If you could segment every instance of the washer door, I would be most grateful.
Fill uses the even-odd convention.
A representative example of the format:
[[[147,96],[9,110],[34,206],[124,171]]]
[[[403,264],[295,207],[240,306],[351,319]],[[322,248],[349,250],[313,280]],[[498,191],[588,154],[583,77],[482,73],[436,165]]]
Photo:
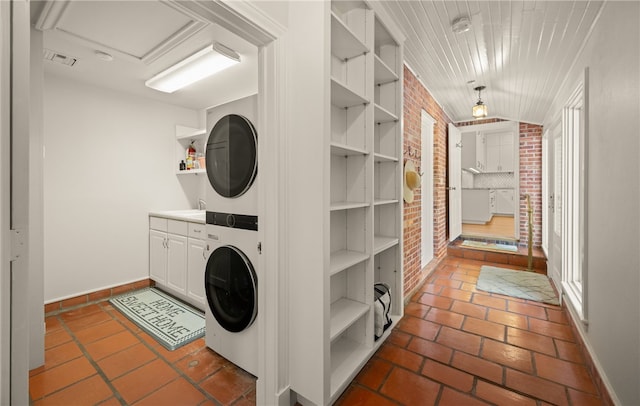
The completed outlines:
[[[257,135],[254,127],[250,121],[243,116],[232,114],[223,117],[215,124],[209,136],[206,149],[206,168],[209,181],[216,192],[224,197],[232,198],[240,196],[248,190],[253,182],[257,173]]]
[[[205,274],[205,284],[207,301],[214,317],[223,328],[231,332],[239,332],[251,326],[257,315],[257,278],[252,264],[242,251],[233,246],[222,246],[212,252],[207,263]]]

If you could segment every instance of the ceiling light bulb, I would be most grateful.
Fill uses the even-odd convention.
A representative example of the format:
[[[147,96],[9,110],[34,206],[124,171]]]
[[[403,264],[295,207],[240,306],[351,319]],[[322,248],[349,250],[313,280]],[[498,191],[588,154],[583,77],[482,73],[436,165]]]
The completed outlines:
[[[151,78],[145,82],[146,86],[163,92],[170,93],[187,86],[223,70],[240,62],[240,56],[234,51],[218,43],[214,43],[190,56],[184,60]]]

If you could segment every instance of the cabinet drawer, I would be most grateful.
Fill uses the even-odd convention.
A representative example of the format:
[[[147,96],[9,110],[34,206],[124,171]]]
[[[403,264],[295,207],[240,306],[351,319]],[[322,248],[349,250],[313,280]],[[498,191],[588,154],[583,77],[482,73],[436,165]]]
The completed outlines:
[[[149,228],[152,229],[166,232],[168,229],[168,219],[164,218],[156,217],[149,217]]]
[[[206,233],[206,226],[205,224],[193,223],[188,223],[188,236],[191,238],[205,239]]]
[[[186,236],[188,235],[188,223],[183,221],[172,220],[168,220],[168,232],[172,234],[176,234]]]

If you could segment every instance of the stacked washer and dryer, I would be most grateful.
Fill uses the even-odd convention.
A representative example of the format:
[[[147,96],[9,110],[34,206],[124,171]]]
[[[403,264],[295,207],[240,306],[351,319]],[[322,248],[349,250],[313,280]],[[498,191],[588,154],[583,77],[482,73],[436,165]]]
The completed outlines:
[[[257,375],[258,365],[258,294],[258,282],[261,277],[260,269],[255,267],[258,261],[257,170],[257,133],[254,125],[257,115],[257,96],[255,95],[211,108],[207,114],[207,128],[210,132],[206,147],[206,169],[209,182],[206,193],[207,208],[206,217],[206,228],[210,252],[205,271],[205,288],[208,305],[205,312],[206,326],[205,342],[208,347],[253,375]]]

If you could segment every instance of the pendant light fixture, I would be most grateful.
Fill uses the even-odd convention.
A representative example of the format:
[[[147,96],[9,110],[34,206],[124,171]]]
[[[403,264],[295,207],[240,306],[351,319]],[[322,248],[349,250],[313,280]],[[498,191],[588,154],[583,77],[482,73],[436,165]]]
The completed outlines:
[[[486,105],[482,102],[481,97],[481,91],[485,89],[485,86],[478,86],[473,89],[478,92],[478,100],[472,109],[472,113],[473,117],[477,119],[486,117],[488,113],[488,110]]]

